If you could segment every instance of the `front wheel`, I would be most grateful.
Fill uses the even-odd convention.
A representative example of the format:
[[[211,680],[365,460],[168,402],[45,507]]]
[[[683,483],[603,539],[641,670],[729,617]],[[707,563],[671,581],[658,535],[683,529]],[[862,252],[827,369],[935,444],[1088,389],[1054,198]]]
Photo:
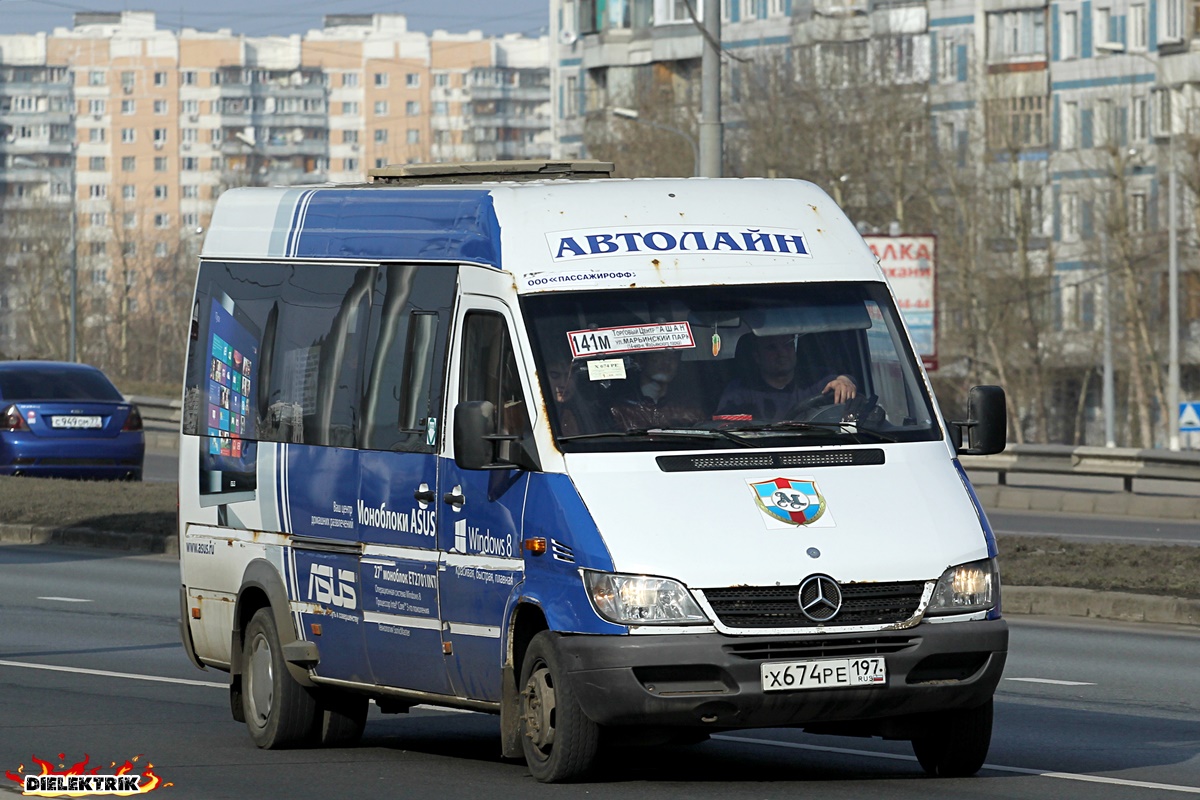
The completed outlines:
[[[242,687],[243,713],[251,736],[258,747],[265,749],[280,749],[306,743],[313,729],[317,708],[313,694],[292,677],[284,660],[275,620],[271,608],[262,608],[255,613],[246,629],[244,641]]]
[[[542,631],[533,638],[522,662],[519,732],[526,761],[534,778],[541,782],[550,783],[571,781],[585,775],[594,763],[598,751],[599,727],[585,715],[578,703],[568,677],[564,672],[556,646],[557,636],[549,631]]]
[[[972,709],[949,711],[933,716],[922,734],[912,740],[913,750],[919,762],[928,775],[939,777],[965,777],[973,775],[983,766],[990,744],[993,720],[993,702],[991,698],[983,705]]]

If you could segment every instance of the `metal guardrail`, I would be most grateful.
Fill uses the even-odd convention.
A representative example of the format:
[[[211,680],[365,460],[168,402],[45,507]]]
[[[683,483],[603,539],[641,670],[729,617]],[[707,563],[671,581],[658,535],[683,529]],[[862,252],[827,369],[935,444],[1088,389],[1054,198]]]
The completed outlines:
[[[1174,485],[1181,494],[1195,494],[1200,485],[1200,453],[1087,446],[1017,444],[996,455],[963,458],[963,466],[971,473],[995,473],[998,485],[1011,485],[1011,479],[1018,475],[1066,477],[1084,479],[1116,479],[1124,492],[1133,493],[1139,488],[1134,482],[1153,482],[1155,493],[1167,493],[1162,490]],[[1056,480],[1055,487],[1061,488],[1068,484]],[[1037,486],[1026,481],[1022,485]]]
[[[1069,488],[1069,479],[1107,479],[1115,486],[1118,482],[1123,492],[1136,493],[1138,487],[1134,482],[1153,481],[1157,494],[1175,484],[1181,494],[1200,494],[1200,452],[1179,452],[1086,446],[1016,444],[997,455],[963,457],[963,467],[975,475],[991,473],[999,485],[1010,485],[1010,479],[1028,476],[1021,485],[1036,487],[1037,483],[1028,482],[1035,476],[1055,476],[1054,488]],[[130,395],[129,400],[138,404],[148,436],[161,447],[176,448],[182,409],[181,400]]]

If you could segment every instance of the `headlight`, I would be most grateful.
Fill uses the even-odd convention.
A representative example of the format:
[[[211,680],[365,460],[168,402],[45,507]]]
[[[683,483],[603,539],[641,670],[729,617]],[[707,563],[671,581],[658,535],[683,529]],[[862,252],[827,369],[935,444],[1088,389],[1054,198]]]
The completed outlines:
[[[708,619],[684,586],[677,581],[665,578],[584,571],[583,578],[593,605],[600,616],[614,623],[628,625],[641,625],[658,624],[671,625],[708,623]]]
[[[992,608],[998,600],[1000,585],[998,569],[994,559],[986,559],[949,568],[939,579],[925,613],[929,615],[964,614]]]

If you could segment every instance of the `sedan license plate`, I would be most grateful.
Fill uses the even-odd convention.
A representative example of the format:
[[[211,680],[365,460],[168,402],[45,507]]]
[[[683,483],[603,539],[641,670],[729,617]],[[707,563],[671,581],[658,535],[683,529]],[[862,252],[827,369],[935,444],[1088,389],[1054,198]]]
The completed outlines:
[[[60,415],[51,417],[51,427],[57,429],[97,429],[102,427],[102,420],[100,416],[69,416]]]
[[[818,689],[886,685],[886,669],[884,657],[874,657],[762,663],[760,671],[763,691],[783,691],[807,689]]]

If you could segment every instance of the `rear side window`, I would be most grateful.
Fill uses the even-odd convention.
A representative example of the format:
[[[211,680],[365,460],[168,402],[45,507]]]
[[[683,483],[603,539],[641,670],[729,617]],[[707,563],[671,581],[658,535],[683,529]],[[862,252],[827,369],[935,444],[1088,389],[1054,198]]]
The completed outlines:
[[[122,402],[124,398],[108,379],[99,371],[49,366],[30,366],[15,370],[0,371],[0,398],[10,401],[89,400]]]
[[[444,331],[456,283],[456,270],[441,266],[204,263],[201,268],[189,355],[188,380],[184,412],[184,433],[230,440],[266,441],[390,450],[431,451],[444,359]]]

